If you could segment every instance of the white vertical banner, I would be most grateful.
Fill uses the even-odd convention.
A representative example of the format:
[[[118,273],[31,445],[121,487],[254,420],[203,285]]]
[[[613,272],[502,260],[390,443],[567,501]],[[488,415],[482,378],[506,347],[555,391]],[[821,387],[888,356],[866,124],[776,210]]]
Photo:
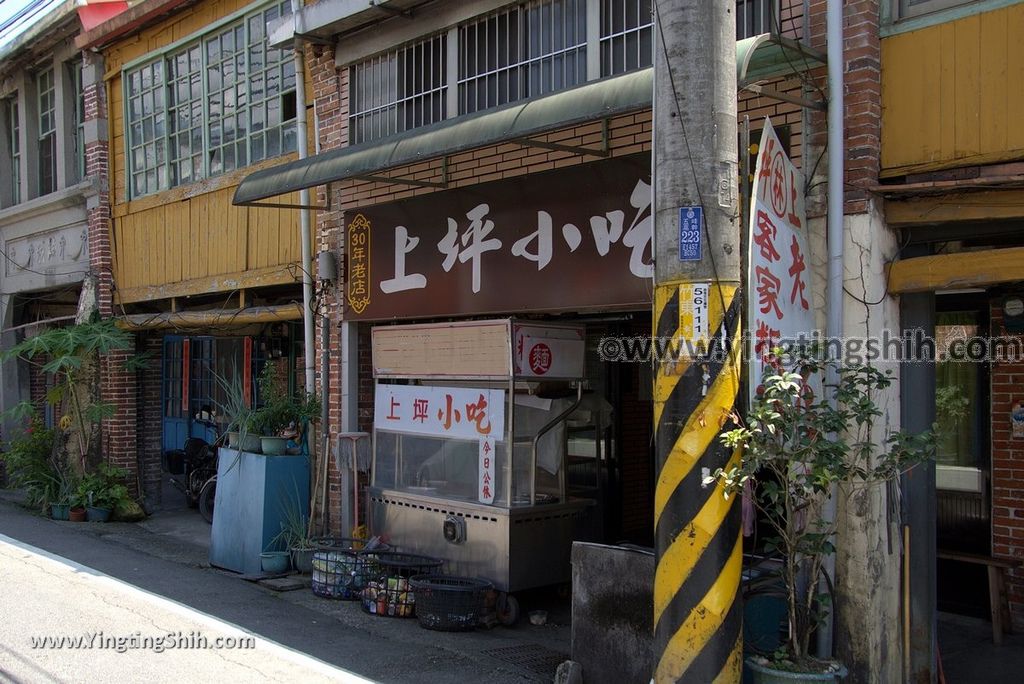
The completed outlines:
[[[495,496],[495,462],[494,455],[495,443],[493,437],[488,436],[479,440],[479,464],[478,471],[479,475],[478,498],[479,503],[493,504]]]
[[[753,336],[753,347],[750,354],[749,383],[751,398],[755,396],[762,379],[765,362],[774,347],[783,341],[796,341],[802,335],[811,341],[815,332],[811,284],[811,258],[808,239],[802,174],[789,159],[770,121],[766,117],[759,148],[751,195],[752,199],[748,237],[749,255],[747,328]]]

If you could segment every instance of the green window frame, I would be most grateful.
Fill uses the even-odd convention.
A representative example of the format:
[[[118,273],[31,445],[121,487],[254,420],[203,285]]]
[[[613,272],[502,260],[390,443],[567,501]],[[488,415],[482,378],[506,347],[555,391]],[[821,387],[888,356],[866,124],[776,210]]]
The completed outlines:
[[[37,142],[38,184],[38,196],[46,195],[56,190],[57,175],[56,170],[56,136],[57,120],[54,71],[52,66],[43,69],[37,73],[35,79],[38,116],[37,120],[38,130]]]
[[[85,104],[82,70],[84,65],[80,59],[67,63],[68,75],[73,100],[72,105],[72,144],[78,178],[80,180],[85,179],[85,159],[84,138]]]
[[[214,177],[297,149],[297,99],[293,51],[266,47],[266,24],[292,12],[287,0],[240,13],[138,64],[129,65],[124,71],[126,144],[129,176],[129,196],[133,198]]]
[[[8,150],[10,151],[10,174],[11,180],[10,193],[7,198],[7,206],[12,206],[18,204],[21,198],[21,157],[19,107],[18,94],[16,93],[4,100],[4,131],[7,137]]]

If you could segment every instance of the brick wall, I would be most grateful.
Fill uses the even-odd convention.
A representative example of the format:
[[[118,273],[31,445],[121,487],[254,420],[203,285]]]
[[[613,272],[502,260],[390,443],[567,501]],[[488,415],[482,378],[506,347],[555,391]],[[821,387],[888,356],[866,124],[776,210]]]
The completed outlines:
[[[114,315],[113,298],[113,262],[110,227],[109,180],[109,144],[104,133],[107,129],[107,106],[102,61],[99,55],[86,52],[83,88],[85,107],[84,118],[88,128],[97,131],[85,140],[86,176],[92,181],[94,193],[86,198],[90,275],[96,282],[99,314],[105,318]],[[139,496],[141,477],[137,447],[137,387],[135,373],[124,369],[124,363],[135,350],[113,352],[100,363],[101,382],[101,400],[114,405],[114,416],[102,422],[101,454],[104,459],[129,470],[128,486],[133,496]]]
[[[845,187],[845,214],[867,213],[870,194],[867,188],[877,184],[880,168],[881,99],[880,58],[881,49],[879,32],[880,4],[878,0],[850,0],[843,4],[844,28],[844,51],[845,159],[844,179]],[[809,36],[811,45],[822,51],[826,50],[826,0],[811,0],[809,4]],[[811,134],[810,150],[819,151],[825,148],[827,134],[826,115],[822,112],[813,112],[810,121]],[[822,69],[817,75],[822,89],[828,86]]]
[[[161,488],[162,480],[162,421],[163,417],[162,394],[162,336],[158,334],[149,334],[139,340],[139,352],[149,352],[151,358],[146,368],[137,374],[137,385],[138,409],[137,413],[138,457],[142,487],[142,495],[148,505],[157,506],[162,504]]]
[[[992,551],[995,556],[1024,560],[1024,439],[1011,438],[1010,415],[1013,405],[1024,400],[1024,359],[1014,362],[993,362],[991,368],[991,435]],[[1008,572],[1007,585],[1014,627],[1024,630],[1024,569],[1018,568]],[[998,304],[993,304],[991,311],[991,331],[993,336],[1009,336],[1003,327],[1002,311]]]

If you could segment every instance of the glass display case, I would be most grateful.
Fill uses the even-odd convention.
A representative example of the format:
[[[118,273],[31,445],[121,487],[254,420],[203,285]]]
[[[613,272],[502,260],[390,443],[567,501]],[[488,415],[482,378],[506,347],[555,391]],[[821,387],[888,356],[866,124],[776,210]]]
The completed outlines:
[[[586,536],[593,499],[570,495],[567,424],[580,407],[583,395],[583,329],[574,326],[522,324],[511,319],[430,325],[378,327],[373,330],[373,360],[375,380],[374,459],[370,501],[373,534],[387,534],[396,547],[446,559],[449,570],[459,575],[485,577],[501,591],[516,591],[568,580],[571,542]],[[581,437],[588,426],[573,421],[572,433]]]

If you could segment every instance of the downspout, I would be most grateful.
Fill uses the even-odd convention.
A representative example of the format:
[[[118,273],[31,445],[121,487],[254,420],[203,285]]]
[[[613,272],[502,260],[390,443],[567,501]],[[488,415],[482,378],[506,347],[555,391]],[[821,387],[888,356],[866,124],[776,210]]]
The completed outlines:
[[[315,372],[315,326],[313,314],[313,276],[311,227],[310,210],[306,208],[300,210],[300,220],[303,296],[303,329],[304,335],[305,393],[314,393],[316,389]],[[297,118],[296,127],[298,159],[304,159],[308,156],[307,111],[305,81],[304,51],[301,39],[296,38],[294,49]],[[299,204],[305,207],[311,206],[309,188],[300,191]],[[302,0],[292,0],[292,15],[297,15],[303,8]]]
[[[841,0],[827,0],[826,18],[827,62],[829,101],[827,118],[828,177],[827,216],[827,282],[826,335],[828,340],[840,338],[843,333],[844,273],[844,114],[845,110],[844,97],[843,13]],[[832,657],[834,613],[829,612],[825,625],[817,632],[818,657]],[[836,492],[835,487],[822,512],[827,520],[836,520]],[[835,583],[835,557],[829,554],[825,560],[823,567]],[[825,381],[833,384],[836,379],[834,370]]]

